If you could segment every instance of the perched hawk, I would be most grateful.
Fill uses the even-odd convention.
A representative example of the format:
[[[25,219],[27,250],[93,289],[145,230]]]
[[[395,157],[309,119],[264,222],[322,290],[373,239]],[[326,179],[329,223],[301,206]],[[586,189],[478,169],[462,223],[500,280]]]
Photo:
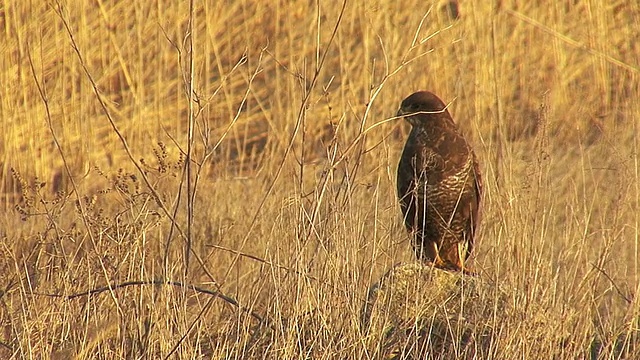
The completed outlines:
[[[475,156],[470,146],[459,131],[447,109],[444,102],[431,92],[421,91],[411,95],[403,101],[397,115],[402,116],[413,126],[399,162],[397,177],[397,189],[406,228],[410,231],[413,238],[413,247],[418,258],[439,268],[473,273],[466,268],[464,263],[472,251],[482,189],[480,174]]]

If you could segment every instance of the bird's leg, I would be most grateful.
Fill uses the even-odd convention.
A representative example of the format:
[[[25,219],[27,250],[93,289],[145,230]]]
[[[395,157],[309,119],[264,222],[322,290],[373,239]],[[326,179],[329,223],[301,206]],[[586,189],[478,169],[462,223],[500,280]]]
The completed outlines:
[[[460,255],[459,250],[460,244],[453,243],[445,241],[445,245],[439,249],[438,255],[438,259],[441,264],[443,269],[453,270],[458,271],[462,271],[463,267],[462,258]]]
[[[479,274],[475,271],[467,267],[464,267],[462,270],[463,274],[470,276],[477,277]]]
[[[467,244],[466,244],[462,242],[458,242],[456,247],[458,251],[459,269],[460,270],[466,275],[473,276],[477,276],[478,274],[474,271],[466,264],[465,265],[465,260],[467,252]]]
[[[463,253],[467,250],[462,243],[459,243],[455,246],[440,248],[436,242],[426,242],[428,243],[422,246],[418,245],[415,248],[419,258],[424,262],[438,269],[460,272],[466,275],[473,276],[477,276],[477,273],[465,265],[463,260],[465,257]]]
[[[426,245],[421,247],[421,259],[437,268],[444,269],[450,268],[442,259],[439,254],[439,248],[437,242],[428,242]]]
[[[463,262],[466,256],[466,245],[459,241],[458,243],[438,248],[434,245],[437,250],[439,250],[436,254],[435,260],[433,261],[434,267],[440,268],[440,269],[453,271],[457,272],[461,272],[466,275],[474,276],[478,275]]]

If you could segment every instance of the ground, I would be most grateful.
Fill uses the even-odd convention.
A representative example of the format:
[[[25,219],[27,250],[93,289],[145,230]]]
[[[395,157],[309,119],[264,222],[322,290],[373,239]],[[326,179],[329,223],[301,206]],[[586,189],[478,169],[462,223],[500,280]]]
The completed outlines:
[[[637,358],[640,200],[638,47],[640,7],[632,1],[606,5],[591,1],[544,3],[539,1],[459,2],[455,20],[446,1],[348,1],[345,6],[326,1],[212,2],[136,2],[7,2],[0,12],[3,55],[0,59],[0,194],[4,211],[0,217],[0,358],[106,358],[375,358],[380,354],[397,354],[392,347],[380,349],[360,325],[369,288],[398,263],[415,264],[409,238],[403,227],[395,190],[395,170],[410,125],[394,118],[401,99],[418,90],[431,90],[443,99],[477,154],[485,182],[481,226],[471,262],[483,284],[490,284],[496,303],[504,294],[516,315],[489,329],[489,358]],[[552,331],[530,334],[539,322]],[[497,305],[486,315],[491,320],[502,314]]]

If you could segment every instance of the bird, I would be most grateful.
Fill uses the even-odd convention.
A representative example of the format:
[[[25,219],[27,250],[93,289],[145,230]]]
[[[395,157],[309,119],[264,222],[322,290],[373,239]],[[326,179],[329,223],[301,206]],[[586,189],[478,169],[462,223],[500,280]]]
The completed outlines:
[[[418,259],[437,268],[450,271],[460,271],[466,274],[476,275],[465,263],[474,248],[476,230],[479,223],[479,210],[482,192],[482,181],[477,160],[472,148],[460,131],[449,112],[446,105],[438,96],[428,91],[418,91],[403,100],[396,116],[403,118],[410,123],[412,127],[399,161],[397,172],[397,192],[406,228],[413,239],[413,249]]]

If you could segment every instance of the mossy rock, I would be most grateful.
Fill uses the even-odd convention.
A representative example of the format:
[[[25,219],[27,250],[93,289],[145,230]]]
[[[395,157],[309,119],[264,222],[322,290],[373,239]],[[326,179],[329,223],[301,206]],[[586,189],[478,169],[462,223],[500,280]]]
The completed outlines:
[[[500,324],[500,319],[494,315],[505,313],[506,296],[496,287],[481,278],[442,270],[418,263],[396,265],[383,276],[381,280],[370,288],[366,304],[363,309],[361,322],[370,350],[375,358],[400,359],[460,359],[485,358],[491,350],[491,340]]]

